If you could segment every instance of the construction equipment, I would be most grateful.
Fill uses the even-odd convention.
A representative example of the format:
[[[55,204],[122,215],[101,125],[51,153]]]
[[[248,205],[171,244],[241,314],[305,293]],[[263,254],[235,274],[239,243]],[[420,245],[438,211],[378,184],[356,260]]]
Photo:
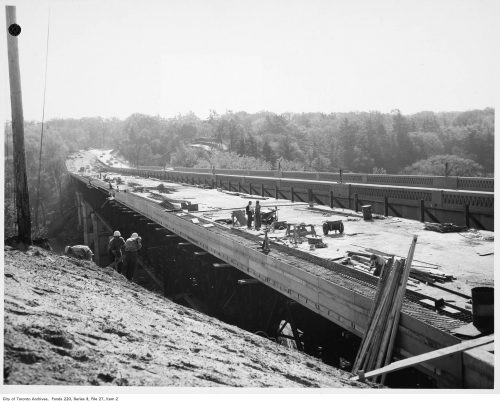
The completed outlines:
[[[299,223],[300,224],[292,223],[287,223],[287,227],[286,236],[292,236],[296,235],[298,237],[303,237],[307,235],[311,235],[316,236],[316,233],[313,224]],[[308,231],[307,226],[309,226],[309,230]]]
[[[261,220],[262,224],[267,225],[269,225],[276,221],[277,221],[277,209],[268,209],[265,211],[261,211]]]
[[[342,221],[340,220],[336,220],[338,221],[327,221],[323,223],[323,232],[325,236],[328,235],[329,231],[332,231],[339,232],[341,235],[344,231],[344,226]]]

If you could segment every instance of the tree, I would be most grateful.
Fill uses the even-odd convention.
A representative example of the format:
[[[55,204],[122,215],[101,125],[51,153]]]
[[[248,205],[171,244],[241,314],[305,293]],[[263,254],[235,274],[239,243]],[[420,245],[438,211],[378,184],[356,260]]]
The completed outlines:
[[[348,118],[344,118],[341,125],[339,129],[339,144],[338,148],[339,162],[339,167],[351,170],[354,166],[354,157],[355,155],[354,148],[356,140],[355,135],[357,127],[349,122]]]
[[[252,135],[248,135],[248,139],[246,145],[246,155],[257,158],[259,155],[257,144],[255,139]]]
[[[412,154],[412,145],[409,136],[409,127],[407,119],[397,109],[392,111],[393,132],[395,136],[396,142],[396,149],[397,151],[395,159],[398,165],[402,166],[409,161],[413,161],[414,157]]]
[[[403,169],[402,174],[433,175],[445,175],[445,167],[448,162],[448,175],[455,176],[472,177],[481,176],[483,171],[483,167],[474,161],[469,159],[462,158],[454,155],[436,155],[424,160],[421,160]]]
[[[443,154],[444,150],[444,146],[440,138],[439,134],[432,132],[413,132],[409,134],[409,136],[411,142],[412,152],[415,159],[425,159],[431,156]]]
[[[262,146],[262,155],[264,159],[265,160],[273,165],[275,164],[276,160],[276,156],[272,148],[269,143],[268,139],[265,139]]]

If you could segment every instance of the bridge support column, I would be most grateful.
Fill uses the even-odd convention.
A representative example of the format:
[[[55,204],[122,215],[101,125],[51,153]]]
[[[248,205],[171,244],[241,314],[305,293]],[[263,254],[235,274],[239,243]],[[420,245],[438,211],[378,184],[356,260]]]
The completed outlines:
[[[90,209],[87,205],[85,201],[82,200],[80,203],[82,214],[83,232],[84,242],[85,245],[89,246],[90,242],[89,233],[89,223],[88,218],[89,220]]]
[[[91,211],[92,231],[92,236],[94,247],[94,262],[98,265],[100,265],[101,260],[100,256],[99,235],[99,226],[97,217],[95,213]]]
[[[82,209],[83,196],[81,192],[77,191],[76,194],[76,202],[78,217],[78,230],[82,229],[83,222]]]

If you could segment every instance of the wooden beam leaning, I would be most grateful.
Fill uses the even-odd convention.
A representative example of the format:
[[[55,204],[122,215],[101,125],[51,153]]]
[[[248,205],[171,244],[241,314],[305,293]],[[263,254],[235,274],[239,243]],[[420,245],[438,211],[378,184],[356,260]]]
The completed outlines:
[[[390,343],[389,341],[386,357],[384,363],[385,366],[391,361],[393,349],[399,326],[399,322],[405,293],[406,293],[406,287],[410,272],[417,240],[417,235],[414,235],[407,258],[405,262],[404,271],[404,275],[402,283],[402,287],[395,302],[396,304],[394,311],[396,313],[390,317],[394,320],[390,335]],[[384,374],[381,379],[381,384],[384,384],[386,375]]]
[[[454,353],[461,352],[494,342],[494,335],[490,335],[488,336],[462,342],[458,344],[447,347],[398,361],[390,364],[386,366],[364,374],[364,378],[366,379],[389,373],[429,361],[434,359],[453,354]],[[360,379],[360,375],[356,375],[349,380],[356,381]]]

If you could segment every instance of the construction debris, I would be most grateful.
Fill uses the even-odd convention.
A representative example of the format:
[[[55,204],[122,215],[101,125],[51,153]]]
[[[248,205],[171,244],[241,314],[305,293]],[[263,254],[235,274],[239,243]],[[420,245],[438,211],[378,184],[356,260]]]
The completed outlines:
[[[324,243],[321,237],[316,237],[312,235],[308,235],[306,236],[309,245],[313,245],[315,249],[316,248],[326,248],[327,246],[328,245]]]
[[[410,277],[423,282],[429,283],[440,282],[440,283],[452,281],[456,278],[451,275],[440,273],[434,271],[430,271],[420,268],[411,268]]]
[[[338,221],[328,221],[324,222],[322,228],[323,228],[323,232],[325,236],[328,235],[329,231],[332,231],[339,232],[341,235],[344,231],[344,226],[342,221],[340,220],[336,220]]]
[[[424,229],[427,230],[434,231],[442,233],[458,232],[467,231],[469,227],[463,226],[458,226],[452,223],[430,223],[426,222],[425,225]]]
[[[308,235],[316,236],[316,234],[315,229],[313,224],[300,223],[300,224],[291,223],[287,223],[287,227],[286,236],[291,236],[304,237]],[[308,231],[307,226],[309,226],[309,230]]]
[[[375,253],[348,251],[347,255],[350,259],[369,271],[373,271],[373,275],[379,276],[384,265],[395,255],[391,255],[371,249],[366,249]],[[418,282],[431,283],[439,282],[438,283],[450,282],[457,278],[452,275],[438,272],[436,266],[414,266],[410,270],[410,277]],[[350,262],[342,264],[351,264]]]

